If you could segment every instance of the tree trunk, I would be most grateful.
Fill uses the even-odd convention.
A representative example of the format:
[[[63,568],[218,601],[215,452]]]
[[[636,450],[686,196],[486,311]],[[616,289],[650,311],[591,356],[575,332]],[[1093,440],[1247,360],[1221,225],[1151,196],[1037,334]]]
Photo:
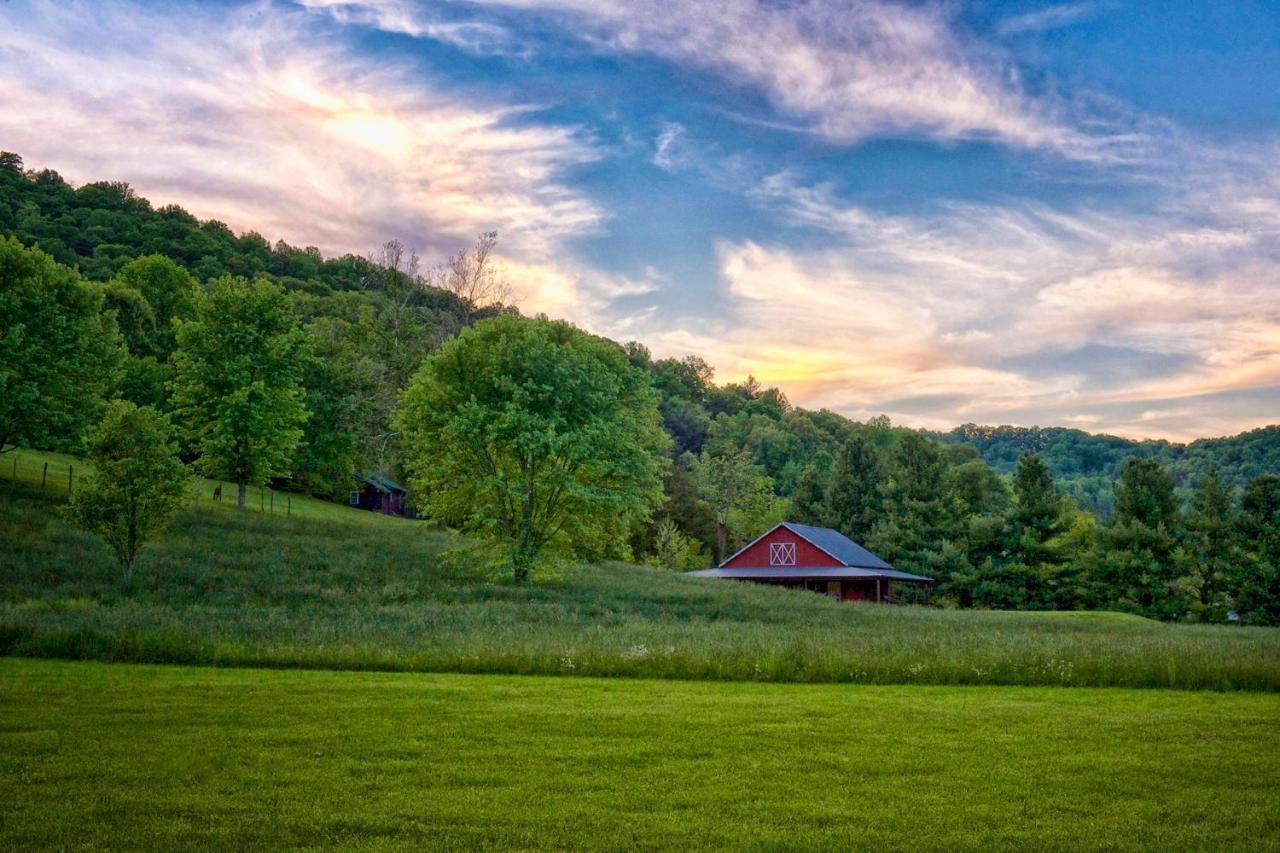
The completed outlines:
[[[725,558],[727,531],[727,526],[722,521],[717,521],[716,526],[718,562],[723,562]]]
[[[244,509],[246,504],[247,484],[247,478],[241,477],[237,479],[237,509]]]

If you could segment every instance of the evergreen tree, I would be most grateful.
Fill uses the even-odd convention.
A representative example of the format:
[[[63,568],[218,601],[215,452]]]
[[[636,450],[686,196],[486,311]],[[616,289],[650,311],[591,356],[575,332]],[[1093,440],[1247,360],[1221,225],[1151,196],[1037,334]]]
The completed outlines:
[[[790,519],[801,523],[818,525],[825,523],[826,495],[832,476],[832,470],[835,463],[830,454],[825,451],[818,451],[798,479],[791,500]]]
[[[1217,621],[1223,617],[1230,601],[1228,576],[1240,558],[1237,535],[1239,530],[1231,494],[1224,485],[1216,469],[1211,469],[1197,484],[1187,518],[1184,548],[1184,556],[1190,582],[1197,593],[1200,611],[1210,611],[1209,615]]]
[[[834,463],[823,506],[822,523],[838,530],[855,541],[866,542],[871,538],[873,528],[880,519],[885,471],[877,451],[862,435],[855,435],[842,445]]]
[[[1120,479],[1115,487],[1117,513],[1102,538],[1103,550],[1095,568],[1095,576],[1108,603],[1160,618],[1174,618],[1182,612],[1186,603],[1180,595],[1175,583],[1177,579],[1179,518],[1172,476],[1153,459],[1130,458],[1122,467]]]
[[[1242,495],[1239,527],[1247,555],[1237,572],[1236,586],[1241,610],[1252,620],[1269,624],[1280,624],[1280,474],[1263,474],[1253,479],[1246,487]]]

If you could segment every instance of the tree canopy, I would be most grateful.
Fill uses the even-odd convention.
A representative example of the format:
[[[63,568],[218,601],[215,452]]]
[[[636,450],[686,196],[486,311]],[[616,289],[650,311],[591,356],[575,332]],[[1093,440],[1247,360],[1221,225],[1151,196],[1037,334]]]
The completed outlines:
[[[654,393],[645,374],[630,365],[620,347],[562,322],[506,316],[480,321],[428,358],[404,395],[397,422],[402,431],[410,480],[432,514],[505,543],[515,579],[525,581],[548,547],[581,554],[621,553],[633,523],[648,516],[661,497],[661,452],[666,446]]]

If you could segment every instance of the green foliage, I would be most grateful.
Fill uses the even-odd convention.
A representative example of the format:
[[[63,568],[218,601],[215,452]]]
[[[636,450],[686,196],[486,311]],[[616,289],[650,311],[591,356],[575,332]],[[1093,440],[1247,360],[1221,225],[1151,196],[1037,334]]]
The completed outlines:
[[[238,484],[237,505],[244,506],[246,485],[262,485],[271,477],[286,476],[308,415],[301,378],[309,357],[308,343],[288,305],[284,291],[269,282],[224,277],[198,294],[195,318],[177,323],[178,349],[174,355],[173,405],[189,446],[200,454],[198,465],[207,475],[229,478]]]
[[[84,440],[91,468],[82,476],[65,509],[67,518],[78,527],[103,539],[114,551],[127,583],[131,581],[137,556],[144,544],[162,533],[171,519],[189,498],[189,471],[179,458],[168,420],[152,409],[117,400],[108,407],[100,424],[89,430]]]
[[[1264,474],[1251,481],[1244,491],[1241,499],[1240,528],[1246,551],[1238,577],[1240,608],[1252,619],[1269,624],[1280,624],[1280,475]]]
[[[547,547],[582,554],[617,553],[635,524],[647,518],[661,499],[660,452],[666,448],[654,394],[644,374],[630,366],[620,347],[563,323],[506,316],[481,321],[427,359],[406,393],[396,421],[403,432],[411,480],[432,515],[507,544],[515,577],[524,581]]]
[[[102,313],[103,295],[101,289],[84,283],[75,272],[60,265],[42,251],[25,248],[16,240],[0,237],[0,452],[8,445],[21,443],[53,449],[73,449],[85,427],[95,421],[118,379],[122,348],[113,318]]]
[[[1174,618],[1183,611],[1187,602],[1177,589],[1176,554],[1180,532],[1180,522],[1172,478],[1155,460],[1133,458],[1124,464],[1116,489],[1116,515],[1102,537],[1102,552],[1095,569],[1095,577],[1110,590],[1115,605],[1147,615]]]
[[[856,435],[843,445],[835,461],[825,500],[822,522],[827,526],[833,527],[856,541],[868,541],[881,514],[882,502],[881,488],[885,480],[886,472],[876,449],[864,436]]]
[[[724,561],[731,547],[736,547],[748,541],[783,519],[786,503],[775,497],[773,483],[760,467],[753,464],[746,452],[727,457],[713,456],[705,452],[691,463],[692,474],[700,497],[710,508],[716,524],[716,552],[718,561]]]
[[[1036,614],[841,603],[810,593],[706,579],[622,564],[576,564],[526,583],[498,582],[474,562],[442,558],[459,540],[430,526],[293,496],[293,516],[285,517],[277,494],[275,516],[203,502],[178,514],[164,537],[143,550],[131,590],[122,589],[114,556],[101,541],[60,521],[48,496],[0,483],[0,596],[0,655],[281,667],[566,674],[652,678],[919,684],[993,684],[1158,687],[1222,690],[1280,690],[1280,630],[1257,627],[1162,624],[1122,613]]]
[[[136,355],[150,355],[162,360],[168,357],[175,349],[174,321],[188,319],[195,313],[195,283],[189,273],[175,262],[161,255],[149,255],[131,261],[123,266],[110,285],[139,294],[148,306],[151,325],[148,332],[130,339],[130,351]]]
[[[677,525],[670,519],[663,519],[657,526],[653,539],[653,551],[645,560],[646,564],[657,568],[680,572],[684,572],[707,568],[708,559],[700,543],[682,533]]]
[[[1238,539],[1239,525],[1232,497],[1215,470],[1211,470],[1197,484],[1192,503],[1186,518],[1183,558],[1186,564],[1186,586],[1194,591],[1193,608],[1202,618],[1207,617],[1213,621],[1223,621],[1228,610],[1234,609],[1234,600],[1229,591],[1229,576],[1243,558]]]

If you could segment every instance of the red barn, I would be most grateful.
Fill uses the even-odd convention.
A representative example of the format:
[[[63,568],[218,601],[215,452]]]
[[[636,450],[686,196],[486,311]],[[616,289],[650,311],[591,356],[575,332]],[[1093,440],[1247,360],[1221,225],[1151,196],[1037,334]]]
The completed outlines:
[[[821,592],[843,600],[889,601],[891,583],[930,584],[933,579],[895,570],[892,566],[835,530],[786,522],[782,522],[722,562],[719,567],[688,573],[695,576],[725,578],[775,584]]]

